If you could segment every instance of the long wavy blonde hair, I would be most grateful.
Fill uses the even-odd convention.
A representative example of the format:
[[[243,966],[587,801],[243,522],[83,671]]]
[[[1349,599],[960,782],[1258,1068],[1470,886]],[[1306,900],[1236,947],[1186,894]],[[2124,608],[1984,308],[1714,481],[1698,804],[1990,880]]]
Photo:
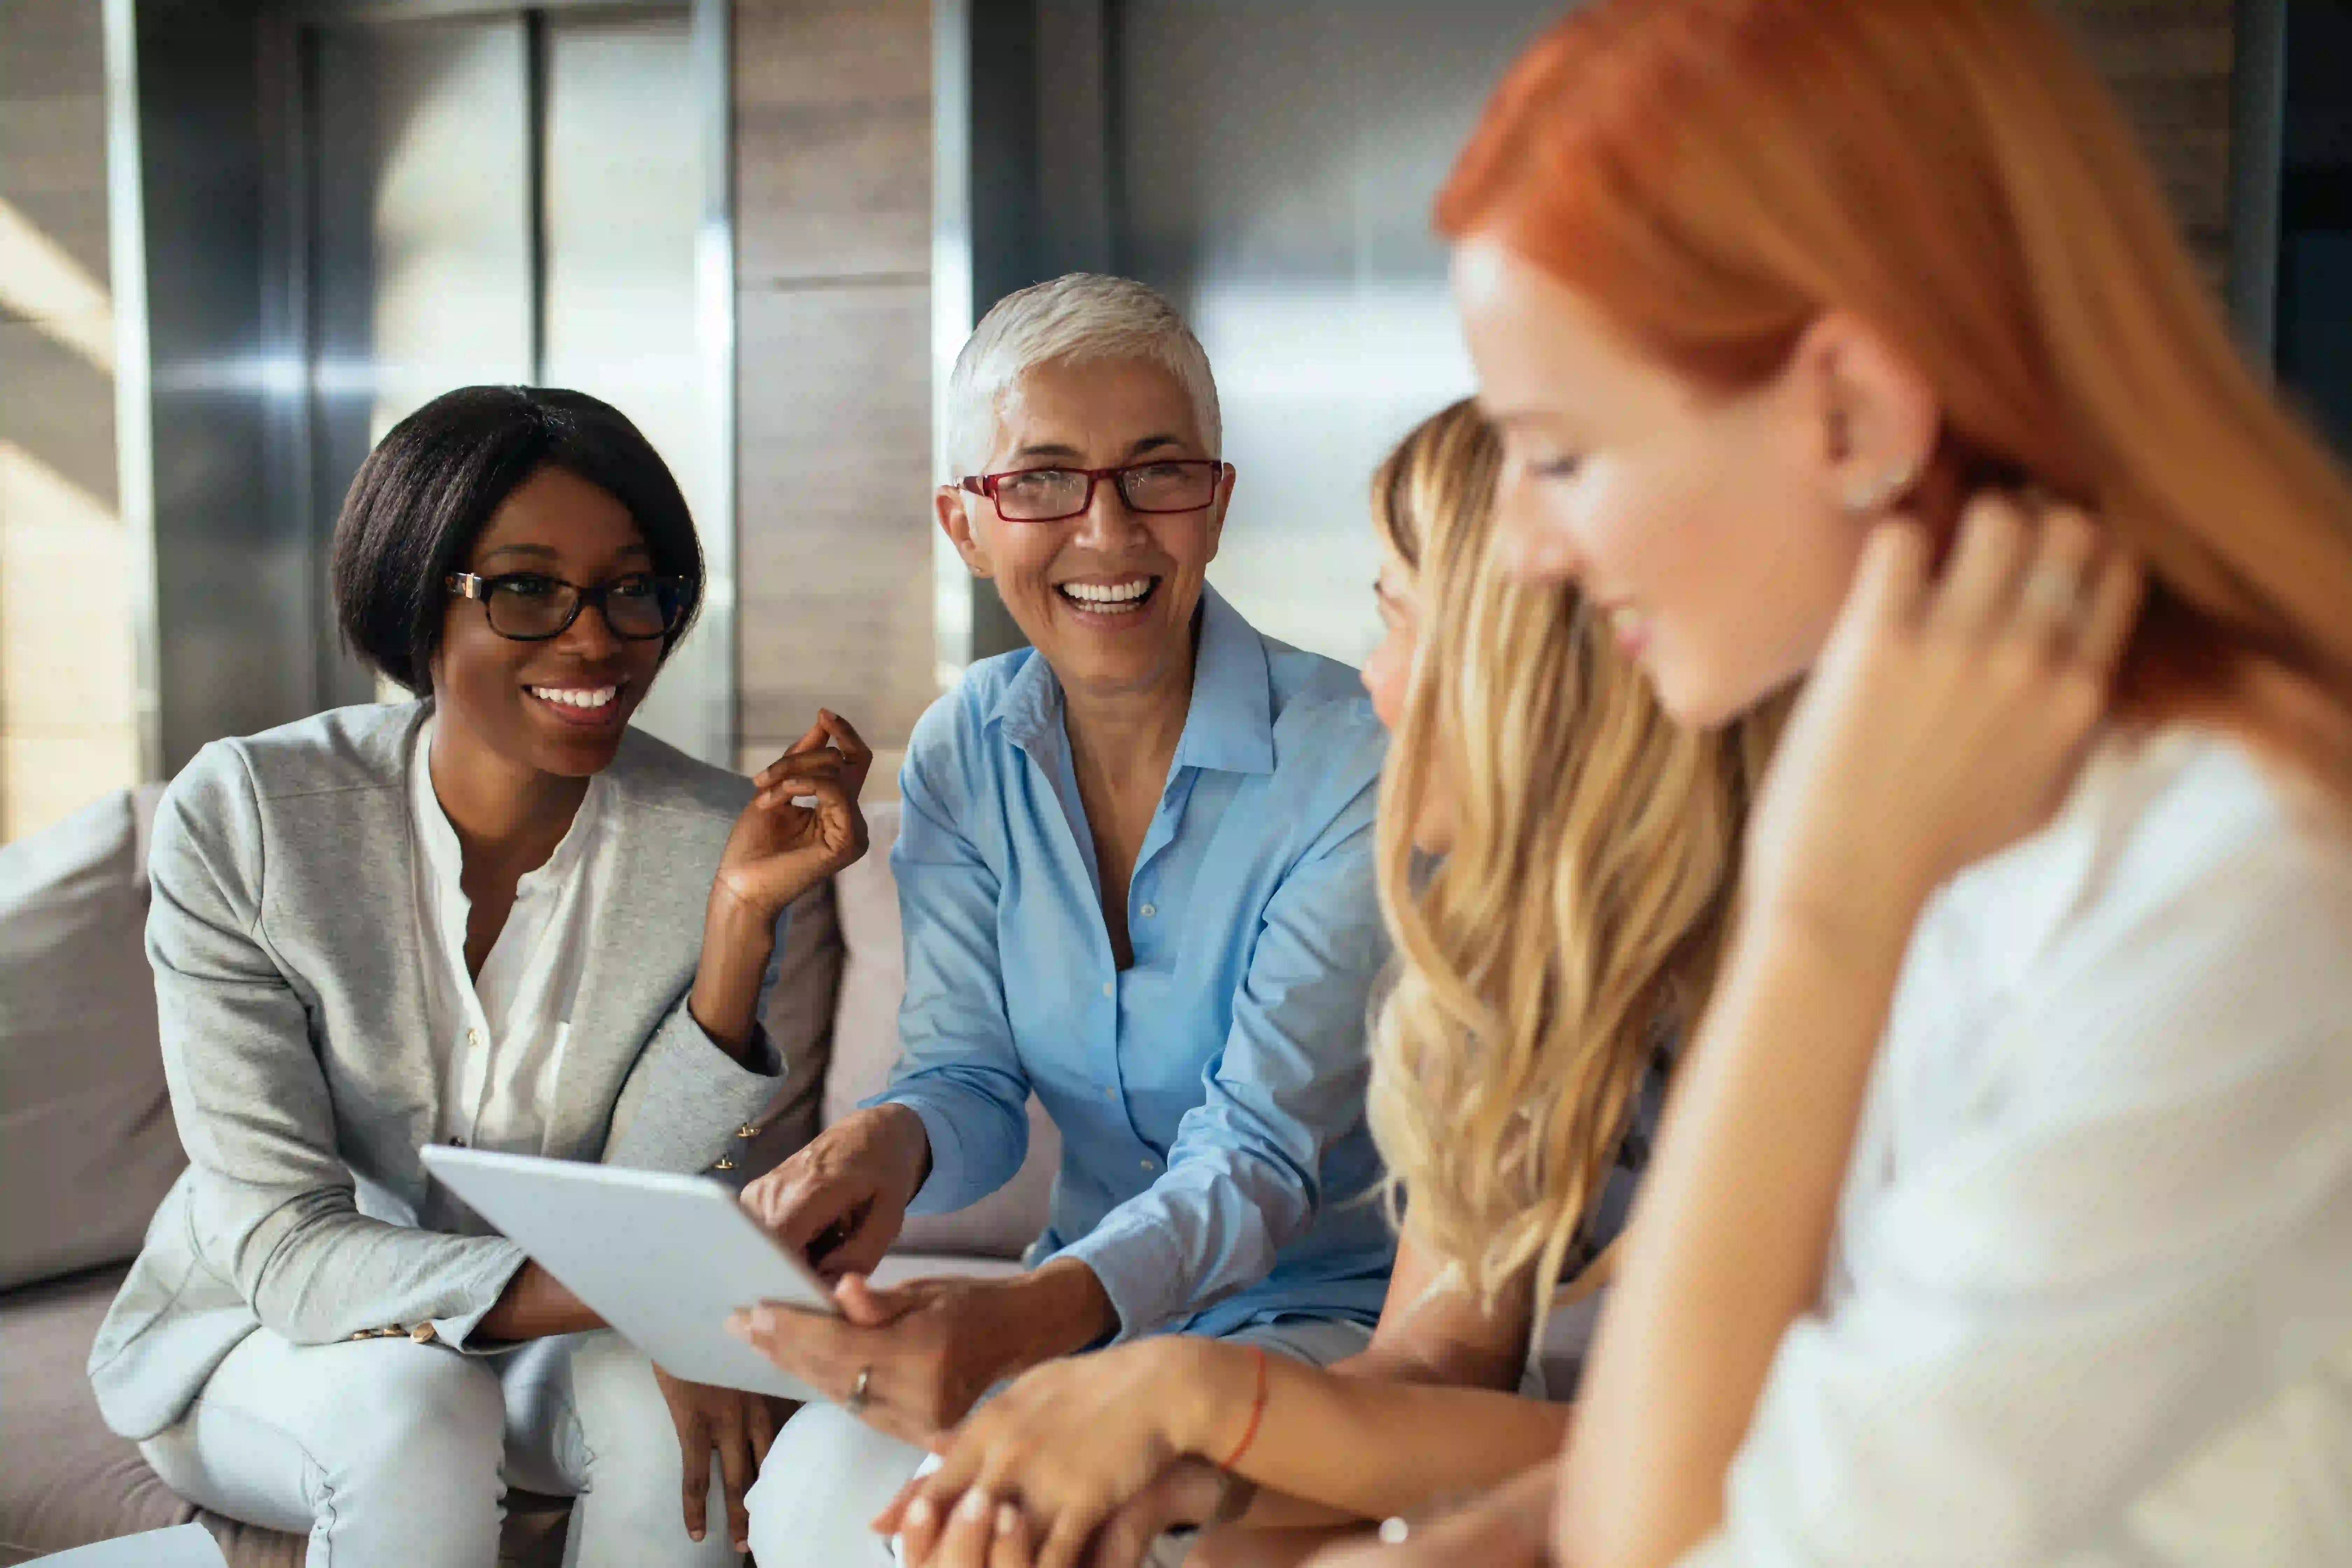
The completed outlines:
[[[1488,1306],[1520,1280],[1554,1282],[1607,1175],[1654,1050],[1693,1023],[1713,976],[1732,895],[1741,829],[1781,707],[1711,735],[1677,729],[1664,718],[1642,675],[1571,588],[1514,583],[1490,560],[1500,441],[1466,399],[1425,420],[1387,459],[1372,484],[1375,521],[1421,579],[1420,650],[1385,773],[1379,817],[1379,887],[1399,959],[1374,1019],[1369,1121],[1387,1163],[1390,1213],[1443,1263],[1439,1284],[1473,1288]],[[1451,846],[1433,867],[1415,850],[1414,827],[1433,809],[1450,820]]]

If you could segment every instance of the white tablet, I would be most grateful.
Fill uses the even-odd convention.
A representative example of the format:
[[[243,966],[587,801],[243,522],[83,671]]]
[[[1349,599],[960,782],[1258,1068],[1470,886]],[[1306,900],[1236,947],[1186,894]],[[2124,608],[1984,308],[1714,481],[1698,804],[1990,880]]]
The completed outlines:
[[[805,1401],[823,1398],[725,1331],[726,1319],[737,1310],[771,1300],[830,1314],[838,1310],[824,1283],[807,1264],[781,1247],[740,1208],[733,1192],[707,1178],[436,1145],[421,1151],[426,1168],[637,1348],[676,1378]]]

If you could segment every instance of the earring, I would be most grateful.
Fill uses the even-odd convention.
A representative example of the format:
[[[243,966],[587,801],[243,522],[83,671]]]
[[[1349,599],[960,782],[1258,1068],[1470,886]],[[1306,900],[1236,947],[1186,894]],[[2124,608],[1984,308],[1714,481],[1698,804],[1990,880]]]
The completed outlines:
[[[1843,505],[1850,513],[1862,514],[1878,510],[1912,486],[1916,478],[1914,470],[1906,465],[1890,467],[1874,477],[1855,479],[1847,486]]]

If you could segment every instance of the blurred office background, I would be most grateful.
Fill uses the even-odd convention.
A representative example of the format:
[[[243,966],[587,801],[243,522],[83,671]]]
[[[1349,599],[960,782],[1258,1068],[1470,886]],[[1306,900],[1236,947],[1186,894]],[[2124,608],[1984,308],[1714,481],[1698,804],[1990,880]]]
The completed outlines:
[[[1162,288],[1192,316],[1217,367],[1240,488],[1214,582],[1270,632],[1353,662],[1372,639],[1364,478],[1391,439],[1470,383],[1425,217],[1430,196],[1495,75],[1559,0],[6,0],[0,4],[0,842],[35,830],[113,788],[173,773],[203,742],[374,695],[336,640],[324,591],[324,546],[345,485],[371,442],[430,395],[471,381],[541,381],[594,391],[636,417],[681,476],[713,562],[711,606],[641,721],[706,758],[759,765],[826,703],[854,716],[887,752],[969,659],[1009,647],[1018,634],[936,543],[929,509],[936,391],[976,315],[1008,289],[1077,267],[1129,272]],[[2342,438],[2352,439],[2352,23],[2339,0],[2052,0],[2084,35],[2147,135],[2190,236],[2247,338]]]

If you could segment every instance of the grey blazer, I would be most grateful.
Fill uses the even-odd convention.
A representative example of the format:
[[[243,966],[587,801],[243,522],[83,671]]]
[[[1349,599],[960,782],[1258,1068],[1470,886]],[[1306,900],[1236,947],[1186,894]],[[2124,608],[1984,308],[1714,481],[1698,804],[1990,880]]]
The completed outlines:
[[[407,770],[427,703],[333,710],[264,734],[208,744],[174,780],[160,806],[150,859],[153,895],[147,931],[171,1103],[191,1164],[165,1198],[93,1346],[88,1369],[102,1415],[117,1433],[141,1440],[176,1422],[229,1350],[261,1326],[307,1345],[394,1329],[434,1335],[460,1351],[523,1259],[514,1244],[480,1229],[422,1167],[417,1152],[436,1131],[436,1064],[428,1038],[415,907]],[[762,1071],[748,1071],[711,1044],[687,1012],[712,875],[751,784],[630,731],[607,774],[619,868],[599,906],[543,1152],[551,1156],[688,1172],[712,1164],[782,1086],[772,1047],[761,1037]]]

